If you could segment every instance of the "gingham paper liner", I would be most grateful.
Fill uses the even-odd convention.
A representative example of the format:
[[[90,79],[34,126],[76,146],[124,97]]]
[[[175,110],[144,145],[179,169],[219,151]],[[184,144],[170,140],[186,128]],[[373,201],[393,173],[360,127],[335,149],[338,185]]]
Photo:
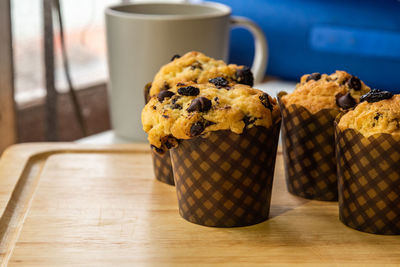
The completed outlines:
[[[174,185],[174,180],[172,166],[170,156],[170,152],[168,151],[165,153],[161,155],[156,152],[152,151],[151,151],[153,162],[153,168],[156,179],[160,181],[170,185]]]
[[[229,131],[223,131],[213,132],[206,138],[199,137],[182,141],[179,146],[171,150],[171,155],[179,207],[179,212],[182,217],[191,222],[201,225],[219,227],[231,227],[251,225],[268,219],[277,146],[280,126],[280,122],[268,129],[261,127],[254,127],[239,135]]]
[[[161,155],[156,152],[155,153],[152,149],[151,153],[153,162],[153,168],[156,179],[167,184],[174,185],[174,181],[172,167],[169,150],[165,154]],[[145,103],[147,103],[149,99],[149,91],[151,87],[151,83],[147,83],[144,88],[144,93]]]
[[[346,225],[360,231],[377,234],[400,234],[400,138],[395,138],[388,134],[379,134],[367,137],[352,129],[347,129],[343,132],[336,126],[336,154],[338,166],[339,206],[339,218]]]
[[[324,109],[314,114],[310,113],[307,109],[299,105],[295,105],[285,106],[280,99],[281,93],[279,93],[278,102],[280,106],[282,118],[282,140],[286,180],[288,191],[293,194],[304,198],[317,200],[330,201],[337,201],[338,197],[337,186],[335,147],[333,122],[339,111],[331,109]]]

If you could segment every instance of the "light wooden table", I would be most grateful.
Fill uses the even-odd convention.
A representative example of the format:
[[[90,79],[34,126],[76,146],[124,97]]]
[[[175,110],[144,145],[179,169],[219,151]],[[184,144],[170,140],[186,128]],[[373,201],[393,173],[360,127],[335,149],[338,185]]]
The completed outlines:
[[[14,146],[5,152],[0,162],[0,252],[2,264],[12,266],[100,266],[175,265],[186,266],[190,264],[211,266],[220,265],[232,266],[301,264],[306,265],[364,265],[377,266],[385,264],[394,266],[400,263],[400,236],[380,236],[358,232],[343,225],[338,219],[337,203],[305,200],[289,194],[285,186],[282,153],[278,152],[276,171],[271,203],[270,219],[254,226],[224,229],[204,227],[187,222],[179,216],[174,187],[163,184],[154,179],[148,145],[128,145],[94,146],[60,143],[39,143]]]

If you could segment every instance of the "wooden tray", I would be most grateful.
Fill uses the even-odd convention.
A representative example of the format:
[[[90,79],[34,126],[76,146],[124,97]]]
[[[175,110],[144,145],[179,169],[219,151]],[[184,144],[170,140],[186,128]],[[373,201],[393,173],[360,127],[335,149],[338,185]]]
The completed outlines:
[[[121,145],[96,147],[62,143],[52,144],[40,143],[14,146],[4,153],[0,162],[0,207],[2,216],[0,222],[0,248],[2,264],[13,266],[69,266],[73,265],[92,266],[152,265],[223,264],[230,265],[279,264],[362,264],[366,265],[387,264],[400,264],[400,236],[380,236],[363,233],[348,228],[339,222],[337,203],[303,200],[286,192],[281,151],[278,154],[270,219],[255,226],[225,229],[209,228],[190,223],[179,217],[174,187],[163,184],[154,179],[148,145]]]

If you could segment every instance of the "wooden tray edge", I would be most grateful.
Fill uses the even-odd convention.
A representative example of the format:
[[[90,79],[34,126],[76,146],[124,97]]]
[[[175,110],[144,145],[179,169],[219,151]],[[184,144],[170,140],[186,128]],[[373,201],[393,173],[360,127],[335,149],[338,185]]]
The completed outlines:
[[[141,153],[150,153],[149,144],[126,144],[104,145],[85,145],[73,143],[25,143],[11,146],[3,153],[0,159],[0,187],[2,188],[3,194],[0,200],[0,261],[2,266],[6,266],[12,254],[13,249],[17,240],[30,206],[39,181],[42,169],[49,157],[56,154],[73,153],[116,153],[120,154]]]

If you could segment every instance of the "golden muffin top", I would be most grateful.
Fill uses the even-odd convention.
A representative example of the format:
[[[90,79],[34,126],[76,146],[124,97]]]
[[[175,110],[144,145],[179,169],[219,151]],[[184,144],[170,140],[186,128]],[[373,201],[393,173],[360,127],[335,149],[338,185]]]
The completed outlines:
[[[199,52],[193,52],[195,51],[187,53],[183,57],[176,56],[173,57],[171,62],[163,66],[155,76],[150,89],[149,95],[152,96],[156,95],[161,91],[170,89],[178,83],[183,82],[206,83],[211,79],[218,77],[222,77],[230,82],[234,82],[251,86],[253,86],[253,75],[249,67],[232,64],[227,65],[224,61],[211,58]]]
[[[198,84],[191,82],[179,83],[167,90],[162,91],[151,98],[142,111],[142,122],[144,131],[148,134],[148,140],[155,150],[161,153],[177,145],[177,139],[188,139],[214,131],[225,130],[230,130],[235,133],[240,134],[247,128],[255,126],[262,126],[267,128],[276,122],[280,120],[280,112],[276,100],[265,93],[246,85],[230,83],[224,77],[218,77],[205,84]]]
[[[356,77],[351,75],[344,71],[337,71],[331,75],[315,73],[301,76],[301,82],[297,84],[294,92],[282,97],[282,102],[287,106],[294,104],[300,105],[308,109],[311,113],[315,113],[323,109],[332,109],[345,110],[354,107],[359,101],[360,97],[370,91],[370,88],[364,84],[361,80]]]
[[[394,135],[400,135],[400,95],[394,95],[391,93],[386,91],[382,91],[374,89],[367,94],[361,97],[361,103],[354,109],[343,115],[339,122],[338,126],[342,130],[350,128],[356,130],[367,137],[379,133],[386,133]]]

